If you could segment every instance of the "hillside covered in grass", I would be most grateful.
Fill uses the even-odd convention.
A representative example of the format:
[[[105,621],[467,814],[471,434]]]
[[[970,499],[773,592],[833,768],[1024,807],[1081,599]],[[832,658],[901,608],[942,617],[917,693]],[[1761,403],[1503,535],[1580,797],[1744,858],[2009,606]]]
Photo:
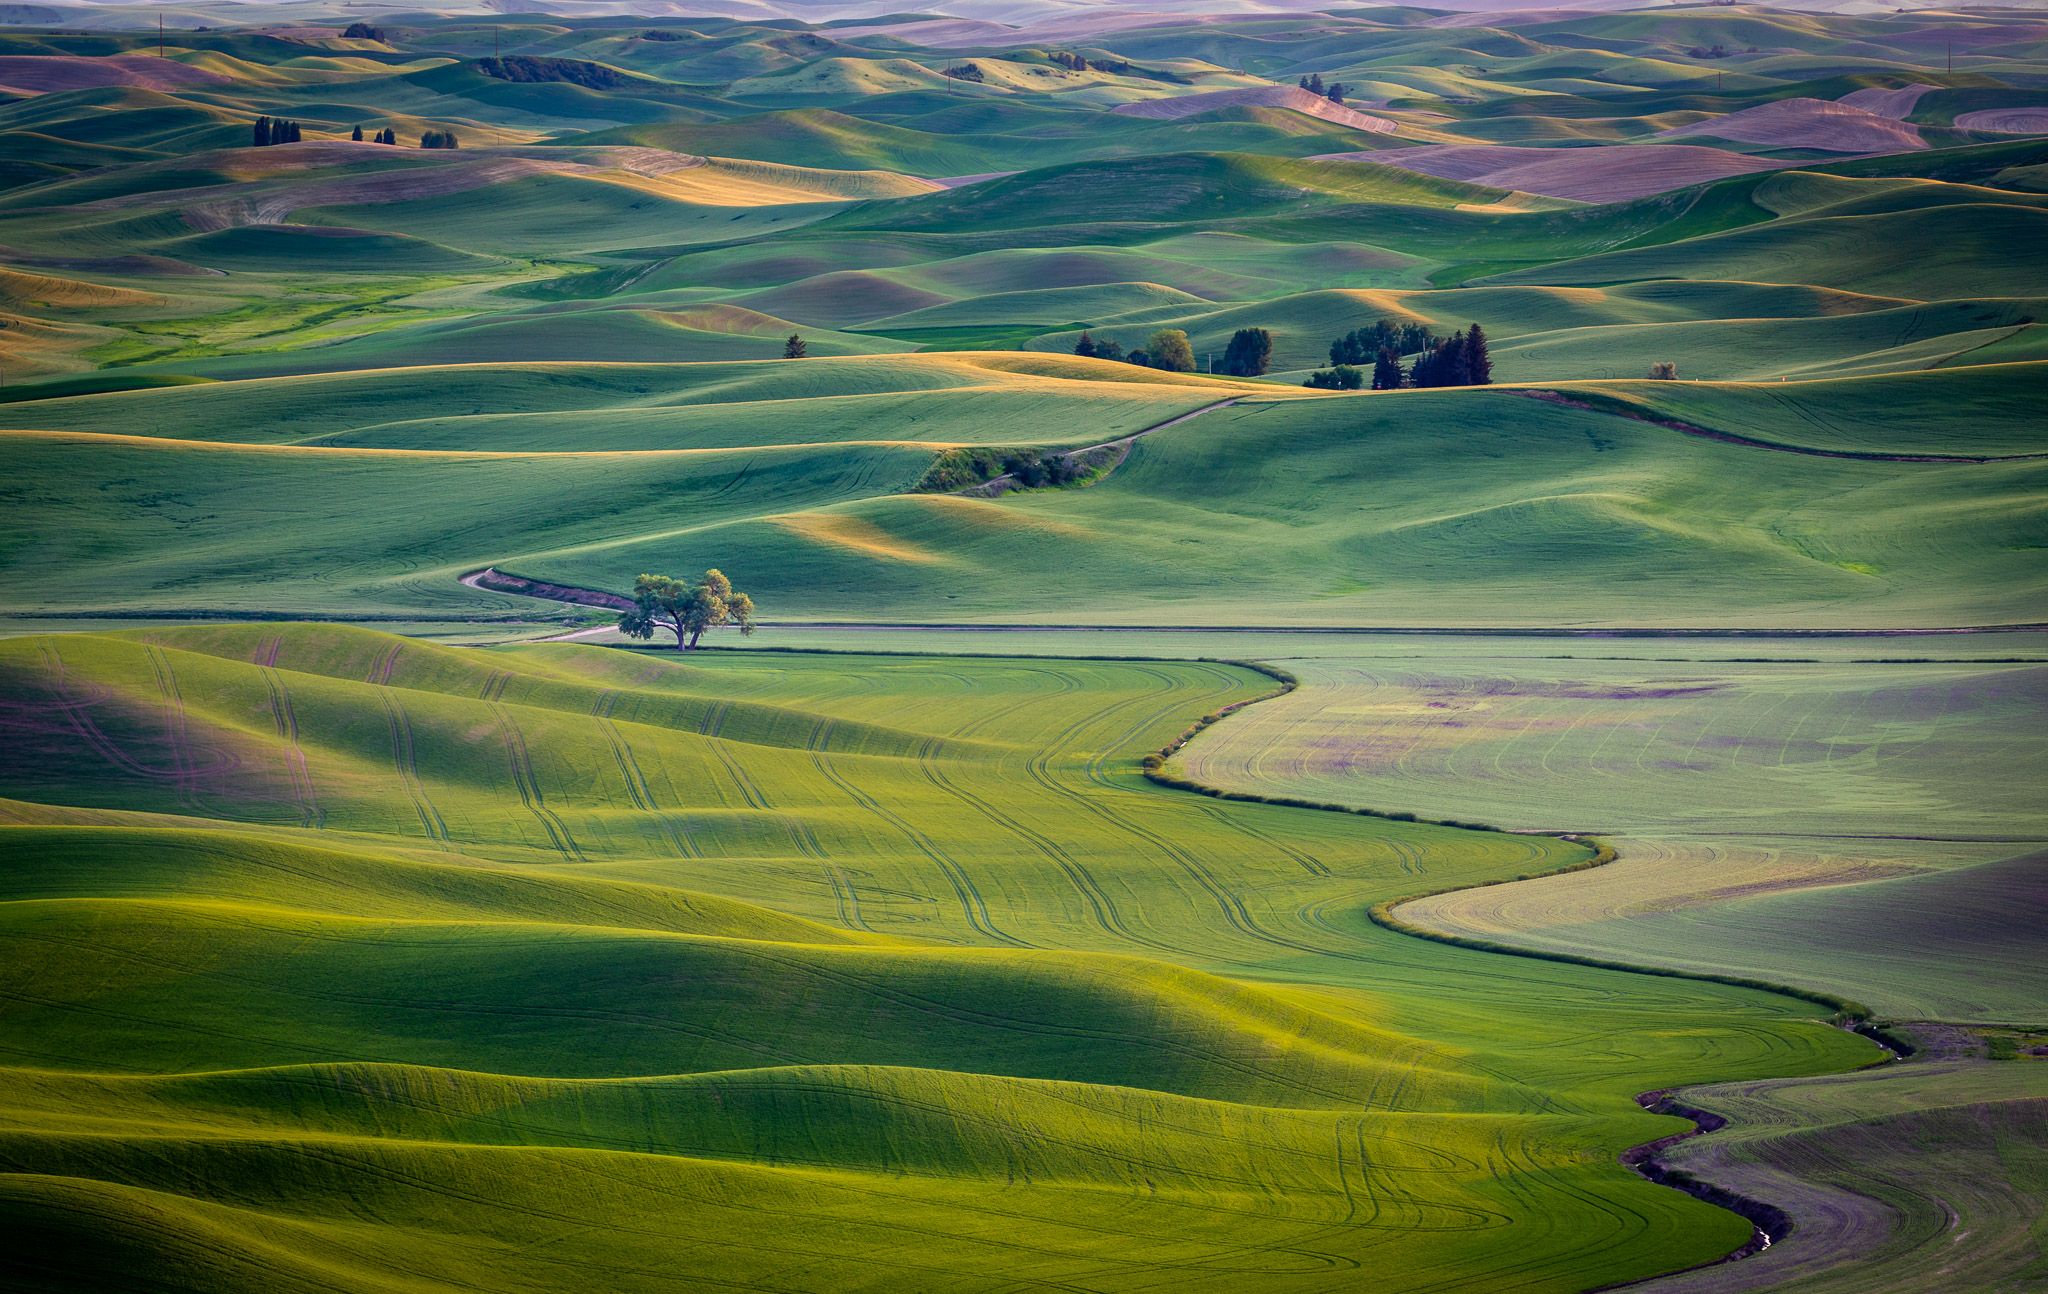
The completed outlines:
[[[1236,666],[729,655],[688,663],[580,646],[461,653],[356,630],[257,627],[6,641],[6,868],[10,956],[6,1059],[9,1229],[35,1238],[29,1273],[43,1287],[123,1281],[166,1264],[184,1288],[373,1288],[441,1282],[449,1267],[544,1288],[670,1288],[660,1257],[683,1239],[702,1283],[833,1289],[920,1272],[934,1285],[1176,1282],[1318,1289],[1334,1266],[1380,1288],[1430,1270],[1470,1288],[1572,1287],[1586,1270],[1585,1231],[1602,1232],[1601,1271],[1627,1278],[1711,1257],[1741,1241],[1742,1219],[1635,1179],[1609,1156],[1666,1126],[1627,1098],[1679,1070],[1704,1078],[1813,1072],[1856,1062],[1870,1045],[1807,1019],[1813,1004],[1742,989],[1531,962],[1508,967],[1377,929],[1361,913],[1376,898],[1585,858],[1581,844],[1187,798],[1140,781],[1134,759],[1207,708],[1255,695],[1271,681]],[[1655,1043],[1590,1066],[1573,1060],[1584,1030],[1633,1032],[1655,1020]],[[542,1216],[569,1231],[539,1268],[525,1239]],[[1530,1007],[1513,1032],[1493,1025],[1519,999]]]
[[[190,1294],[437,1291],[1583,1291],[1658,1278],[1667,1294],[2023,1287],[2040,1274],[2041,666],[2048,539],[2048,30],[2021,11],[1803,12],[1736,3],[1640,10],[1135,11],[1056,0],[917,14],[780,4],[411,11],[201,0],[167,9],[28,3],[0,12],[0,1148],[1,1287]],[[759,651],[629,651],[612,625],[637,575],[711,568],[755,600]]]

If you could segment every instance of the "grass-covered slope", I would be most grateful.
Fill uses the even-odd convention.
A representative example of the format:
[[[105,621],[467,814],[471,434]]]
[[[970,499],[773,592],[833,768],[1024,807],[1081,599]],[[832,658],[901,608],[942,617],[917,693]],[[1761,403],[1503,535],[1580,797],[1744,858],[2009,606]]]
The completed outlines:
[[[1217,786],[1548,829],[1596,828],[1613,836],[1621,860],[1594,871],[1430,898],[1401,908],[1403,918],[1443,931],[1587,955],[1725,971],[1741,968],[1847,995],[1893,1017],[2027,1021],[2044,988],[2032,925],[2048,828],[2030,772],[2043,756],[2035,730],[2048,675],[2039,663],[1880,663],[1887,657],[1970,655],[1953,647],[1880,640],[1857,643],[1718,645],[1693,661],[1672,644],[1526,660],[1527,648],[1471,646],[1426,662],[1330,660],[1289,665],[1306,686],[1200,738],[1180,760],[1188,775]],[[1713,661],[1715,655],[1777,660]]]
[[[506,604],[453,581],[486,565],[576,586],[618,588],[631,573],[716,559],[780,617],[869,620],[1072,618],[1059,593],[1079,571],[1107,599],[1089,618],[1116,623],[1214,624],[1250,595],[1264,623],[1925,627],[2039,621],[2039,456],[1966,463],[1819,457],[1712,439],[1598,408],[1576,408],[1501,390],[1276,399],[1244,384],[1075,359],[917,356],[719,366],[424,370],[179,387],[15,404],[4,450],[23,493],[9,517],[18,556],[3,585],[19,606],[39,610],[250,608],[356,614]],[[1236,399],[1138,440],[1118,468],[1094,487],[988,500],[908,493],[945,444],[1094,444]],[[1989,447],[2039,454],[2027,401],[2005,395],[2029,373],[1981,366],[1917,397],[1928,410],[1982,388],[1984,419],[1947,452],[1975,456]],[[1795,447],[1806,433],[1795,383],[1761,389],[1699,388],[1751,419],[1709,429]],[[111,495],[138,503],[86,537],[63,524]],[[1929,435],[1902,428],[1880,453],[1926,454]],[[120,589],[98,587],[84,573],[110,559],[125,564]],[[186,439],[210,425],[268,444],[220,444]],[[120,424],[165,438],[100,435],[117,412]],[[785,380],[805,403],[776,399]]]
[[[1676,1080],[1813,1073],[1864,1059],[1869,1045],[1801,1018],[1811,1006],[1738,988],[1499,958],[1402,938],[1362,919],[1376,898],[1582,859],[1584,845],[1194,798],[1142,782],[1134,761],[1205,710],[1254,695],[1271,680],[1223,665],[730,655],[681,658],[565,646],[466,653],[317,625],[14,639],[0,645],[6,822],[0,829],[0,921],[6,922],[0,1200],[28,1288],[136,1282],[210,1290],[438,1288],[455,1279],[550,1287],[835,1289],[904,1277],[936,1289],[989,1284],[1323,1289],[1333,1268],[1366,1287],[1573,1288],[1705,1260],[1741,1241],[1746,1222],[1630,1176],[1610,1156],[1673,1125],[1635,1109],[1632,1092]],[[1630,1048],[1586,1054],[1587,1030],[1629,1032]]]

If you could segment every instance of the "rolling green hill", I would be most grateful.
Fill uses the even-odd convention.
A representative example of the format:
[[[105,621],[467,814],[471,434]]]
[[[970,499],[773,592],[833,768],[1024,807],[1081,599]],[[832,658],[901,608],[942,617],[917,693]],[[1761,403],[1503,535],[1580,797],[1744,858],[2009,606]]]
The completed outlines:
[[[1586,1227],[1603,1231],[1602,1273],[1637,1275],[1720,1253],[1748,1224],[1631,1176],[1608,1157],[1671,1124],[1635,1109],[1627,1094],[1670,1078],[1810,1073],[1862,1060],[1869,1045],[1801,1018],[1811,1007],[1743,989],[1492,958],[1381,932],[1358,914],[1378,894],[1584,856],[1583,845],[1189,798],[1147,788],[1130,762],[1207,706],[1252,695],[1264,679],[1220,665],[714,655],[686,661],[568,646],[466,654],[333,627],[258,626],[0,643],[10,790],[0,844],[13,860],[1,913],[36,987],[7,997],[5,1212],[41,1283],[124,1280],[144,1269],[215,1289],[428,1287],[463,1269],[537,1284],[672,1285],[658,1254],[687,1237],[700,1282],[825,1288],[914,1271],[939,1288],[1002,1279],[1132,1284],[1320,1286],[1333,1266],[1392,1287],[1423,1270],[1472,1288],[1575,1285]],[[1635,1018],[1658,1020],[1655,1050],[1585,1064],[1575,1039]],[[571,1229],[540,1265],[510,1238],[539,1212]],[[1519,993],[1542,1005],[1508,1033],[1492,1024]],[[1110,1247],[1098,1222],[1107,1208],[1129,1220]],[[317,1219],[373,1201],[346,1225]]]
[[[1071,413],[1028,422],[1023,444],[1093,444],[1233,397],[1239,403],[1145,437],[1100,485],[989,501],[907,493],[942,443],[1018,443],[967,390],[931,402],[830,396],[792,433],[779,402],[671,413],[643,407],[656,371],[624,369],[615,394],[558,370],[519,376],[560,411],[505,418],[424,369],[374,376],[382,407],[356,424],[295,416],[286,435],[251,422],[250,438],[300,446],[233,445],[185,440],[180,427],[295,401],[294,391],[351,391],[364,378],[181,387],[6,406],[17,431],[4,441],[11,471],[40,485],[9,513],[18,560],[4,586],[17,605],[40,610],[294,609],[340,615],[506,604],[454,585],[454,576],[488,565],[575,586],[621,588],[627,572],[675,565],[708,550],[787,618],[926,621],[939,600],[953,619],[1031,620],[1075,570],[1116,600],[1096,618],[1114,623],[1213,624],[1240,596],[1257,595],[1268,621],[1301,624],[1389,623],[1928,626],[2032,621],[2042,593],[2029,553],[2042,541],[2032,497],[2048,459],[1938,463],[1796,456],[1505,392],[1449,391],[1290,400],[1202,377],[1162,389],[1098,381],[1141,371],[1100,362],[1063,360],[1072,377],[991,376],[967,358],[841,360],[849,382],[877,373],[892,387],[930,363],[934,387],[1026,393]],[[1965,369],[1921,398],[1938,402],[1985,382],[1988,418],[1959,449],[2037,445],[2027,401],[2003,395],[2032,370]],[[1732,431],[1801,444],[1799,386],[1733,397]],[[56,522],[108,494],[163,499],[73,545]],[[104,436],[100,412],[159,404],[180,412],[157,439]],[[578,437],[575,409],[631,409],[603,435]],[[84,574],[116,553],[128,567],[116,597]],[[746,366],[706,366],[681,383],[745,380]],[[455,371],[462,382],[490,384],[490,372]]]
[[[1349,9],[1169,15],[1057,4],[840,17],[763,0],[743,15],[412,11],[191,2],[173,7],[11,5],[0,38],[0,1207],[6,1288],[211,1294],[663,1291],[1585,1291],[1767,1249],[1664,1279],[1667,1294],[2018,1287],[2039,1274],[2039,818],[2048,278],[2048,39],[2024,13]],[[629,652],[583,594],[716,566],[759,601],[763,652]],[[1342,335],[1380,323],[1484,330],[1488,385],[1345,393],[1302,389]],[[1750,1124],[1653,1155],[1747,1201],[1654,1187],[1616,1157],[1686,1126],[1636,1099],[1699,1086]],[[1498,832],[1190,793],[1142,776],[1146,756],[1244,792],[1505,826]],[[1924,1052],[1860,1076],[1877,1049],[1823,1022],[1843,995]],[[1196,373],[1074,356],[1081,332],[1132,350],[1181,329]],[[806,654],[800,647],[1175,656],[1170,660]],[[1201,655],[1272,659],[1303,685],[1239,714],[1278,681]],[[1739,985],[1548,959],[1560,954],[1733,977]]]

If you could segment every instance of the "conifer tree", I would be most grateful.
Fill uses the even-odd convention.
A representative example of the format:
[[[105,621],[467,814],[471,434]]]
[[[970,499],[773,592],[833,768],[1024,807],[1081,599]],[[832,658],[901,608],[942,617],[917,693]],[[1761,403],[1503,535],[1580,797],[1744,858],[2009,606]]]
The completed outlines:
[[[1488,385],[1491,381],[1491,363],[1486,340],[1480,325],[1475,322],[1467,330],[1463,354],[1463,385]]]
[[[1084,357],[1096,357],[1098,353],[1097,346],[1089,332],[1084,330],[1075,344],[1073,354]]]
[[[1404,375],[1398,357],[1391,347],[1381,347],[1375,362],[1371,385],[1373,390],[1388,390],[1399,389],[1404,383]]]
[[[807,344],[802,336],[797,333],[792,333],[786,340],[783,352],[783,359],[797,359],[807,357]]]
[[[351,142],[363,142],[364,137],[361,126],[358,124],[353,127],[351,138]]]
[[[1226,347],[1223,364],[1223,373],[1233,376],[1261,376],[1269,367],[1273,338],[1268,330],[1262,328],[1238,329]]]
[[[261,147],[270,145],[272,141],[271,132],[271,120],[266,116],[259,116],[256,120],[253,127],[253,146]]]

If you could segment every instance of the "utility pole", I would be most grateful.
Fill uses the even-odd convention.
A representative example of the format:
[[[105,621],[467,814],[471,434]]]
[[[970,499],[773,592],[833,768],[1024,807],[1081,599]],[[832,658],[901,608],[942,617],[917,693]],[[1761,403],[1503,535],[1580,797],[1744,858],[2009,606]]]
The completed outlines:
[[[161,12],[159,16],[160,34],[160,51],[159,55],[160,59],[166,58],[165,48],[164,19]]]

